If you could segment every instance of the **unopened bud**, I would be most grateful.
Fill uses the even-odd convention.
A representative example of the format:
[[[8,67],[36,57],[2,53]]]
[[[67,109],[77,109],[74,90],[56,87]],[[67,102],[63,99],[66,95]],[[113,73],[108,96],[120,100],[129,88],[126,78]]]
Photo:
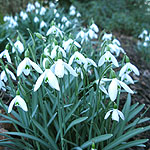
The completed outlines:
[[[42,36],[41,34],[36,32],[35,34],[38,38],[44,40],[42,41],[46,41],[46,37]]]

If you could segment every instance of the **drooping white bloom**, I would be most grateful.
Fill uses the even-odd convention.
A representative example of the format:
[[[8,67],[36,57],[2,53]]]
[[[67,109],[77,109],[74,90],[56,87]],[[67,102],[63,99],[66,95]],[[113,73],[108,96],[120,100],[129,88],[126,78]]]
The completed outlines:
[[[49,84],[52,88],[54,88],[59,91],[60,91],[60,90],[57,78],[56,77],[52,71],[50,70],[52,69],[46,69],[40,76],[36,82],[35,86],[34,87],[34,91],[37,91],[41,85],[44,79],[44,82]]]
[[[55,34],[57,36],[61,35],[59,36],[63,37],[62,31],[60,29],[53,25],[54,26],[50,26],[52,27],[48,30],[46,36],[47,34],[47,36],[51,34]]]
[[[45,21],[44,23],[43,19],[40,24],[40,29],[44,28],[42,27],[47,27],[47,25]]]
[[[56,45],[52,51],[51,50],[51,55],[50,56],[52,59],[56,57],[57,53],[57,51],[62,53],[63,57],[66,57],[66,53],[65,50],[60,47],[61,46]]]
[[[20,18],[21,16],[23,20],[26,20],[28,17],[27,13],[22,11],[20,13]]]
[[[60,16],[61,15],[57,12],[55,15],[56,18],[59,18]]]
[[[82,29],[76,36],[76,38],[77,40],[80,36],[82,40],[81,39],[81,44],[85,41],[86,41],[90,40],[88,38],[88,32],[84,32]]]
[[[39,66],[28,58],[29,57],[25,57],[23,61],[18,65],[17,70],[17,76],[20,76],[22,72],[27,76],[29,75],[31,70],[31,65],[37,72],[42,73],[43,73],[43,72]]]
[[[118,89],[122,89],[120,88],[123,87],[125,91],[129,93],[134,94],[134,92],[123,82],[117,79],[118,78],[114,78],[110,80],[112,81],[111,82],[108,89],[109,96],[111,100],[111,101],[115,101],[115,100],[117,97]]]
[[[10,16],[4,16],[3,18],[4,22],[9,21],[10,21]]]
[[[28,111],[26,103],[20,96],[21,95],[16,95],[16,96],[10,103],[8,109],[8,113],[10,113],[12,111],[13,105],[18,106],[24,110],[24,111]]]
[[[29,3],[28,3],[27,7],[26,12],[30,12],[34,10],[35,10],[35,6],[33,4]]]
[[[50,56],[50,50],[49,52],[50,44],[48,44],[44,49],[44,55],[49,56]]]
[[[108,95],[108,93],[105,87],[106,84],[104,83],[106,82],[104,78],[103,77],[100,81],[100,83],[99,80],[96,80],[95,82],[98,86],[98,82],[99,84],[99,89],[107,95]]]
[[[4,80],[4,82],[7,82],[8,78],[7,80],[7,76],[4,70],[1,72],[0,78],[1,76],[1,80]],[[10,74],[10,77],[14,80],[16,80],[16,78],[13,72],[12,72],[7,68],[6,67],[6,71],[9,76]]]
[[[136,75],[139,75],[140,74],[139,71],[136,66],[135,66],[129,62],[125,64],[121,69],[119,74],[120,78],[123,74],[128,73],[128,74],[133,71]]]
[[[6,91],[5,85],[3,81],[0,79],[0,89],[3,89],[1,90]]]
[[[80,53],[77,51],[71,56],[71,57],[69,61],[69,65],[71,65],[73,62],[74,61],[79,64],[85,64],[87,62],[85,57]]]
[[[63,41],[63,45],[62,45],[67,52],[68,53],[70,49],[72,44],[73,44],[79,48],[81,48],[81,46],[78,42],[71,40],[73,39],[68,39],[67,41]]]
[[[54,3],[52,2],[50,2],[49,5],[50,8],[55,8],[56,7]]]
[[[119,67],[119,65],[115,57],[108,51],[106,51],[106,52],[100,59],[98,63],[98,66],[102,66],[105,62],[111,62],[117,67]]]
[[[117,45],[120,46],[121,46],[120,41],[116,39],[113,39],[112,43]]]
[[[12,63],[11,60],[9,53],[7,49],[4,50],[4,51],[0,53],[0,58],[2,58],[2,57],[6,58],[9,63]]]
[[[8,27],[11,28],[16,28],[14,27],[18,26],[18,24],[16,20],[11,16],[9,20],[9,24]]]
[[[90,26],[90,30],[91,28],[94,32],[98,33],[99,31],[99,30],[98,26],[94,23]]]
[[[113,110],[109,110],[106,114],[104,118],[105,119],[107,119],[110,115],[111,111],[112,113],[112,120],[117,120],[115,121],[119,122],[119,116],[123,121],[125,119],[123,113],[117,109],[111,109]]]
[[[50,68],[55,75],[60,78],[63,78],[64,74],[67,74],[67,71],[71,72],[69,73],[76,77],[78,76],[78,75],[72,67],[68,64],[63,61],[61,60],[63,59],[59,59],[50,67],[52,68]]]
[[[102,38],[103,41],[112,40],[112,34],[109,34],[105,33]]]
[[[125,81],[123,82],[134,84],[134,82],[132,78],[131,78],[129,74],[126,73],[121,76],[121,81]]]
[[[67,17],[63,16],[61,20],[61,22],[65,22],[68,21]]]
[[[40,14],[41,15],[45,15],[46,11],[46,8],[45,7],[41,7]]]
[[[97,65],[93,60],[89,58],[85,58],[86,60],[85,64],[84,65],[84,69],[87,70],[87,69],[90,65],[94,65],[92,66],[97,67]]]
[[[147,35],[148,35],[148,31],[146,30],[144,30],[138,37],[142,39]]]
[[[40,4],[37,0],[35,3],[35,6],[38,8],[40,8]]]
[[[21,54],[24,51],[24,47],[22,43],[18,40],[14,43],[15,48],[14,47],[12,48],[12,53],[14,53],[16,51],[16,49],[18,50],[19,53]],[[17,48],[15,49],[15,48]]]
[[[71,4],[69,11],[69,15],[74,16],[76,13],[76,8],[72,5]]]
[[[39,19],[36,15],[34,18],[34,22],[36,23],[39,22]]]
[[[89,31],[87,33],[91,40],[92,39],[97,39],[98,37],[98,35],[91,29],[89,29]]]

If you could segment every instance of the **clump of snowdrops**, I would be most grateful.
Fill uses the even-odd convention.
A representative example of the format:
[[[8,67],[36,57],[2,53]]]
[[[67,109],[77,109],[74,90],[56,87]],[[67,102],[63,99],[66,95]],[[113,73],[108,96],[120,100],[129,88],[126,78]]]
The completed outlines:
[[[129,58],[126,54],[119,41],[111,34],[100,31],[96,24],[92,21],[88,27],[79,29],[74,26],[74,30],[66,31],[53,19],[47,26],[47,31],[32,32],[28,27],[28,40],[18,31],[17,37],[14,42],[8,37],[8,43],[5,48],[0,54],[1,71],[0,78],[0,89],[13,98],[7,106],[1,98],[1,106],[6,112],[6,114],[0,114],[0,116],[7,119],[0,123],[10,123],[14,125],[15,131],[11,131],[0,133],[5,138],[0,141],[0,146],[9,147],[13,149],[23,149],[27,150],[32,149],[43,150],[47,149],[52,150],[64,150],[101,149],[105,150],[116,149],[123,149],[135,146],[140,146],[145,147],[144,143],[149,139],[129,140],[134,136],[150,129],[149,126],[136,128],[136,125],[149,120],[149,118],[142,118],[145,112],[135,119],[134,117],[143,109],[144,104],[140,105],[138,103],[131,105],[131,95],[135,93],[129,86],[135,82],[131,75],[133,73],[138,76],[140,75],[138,68],[130,62]],[[120,107],[120,96],[123,92],[128,93],[127,99],[122,107]],[[71,16],[76,14],[76,8],[72,6],[69,12]],[[118,61],[121,52],[122,60]],[[32,4],[29,8],[34,8]],[[63,23],[64,27],[67,25]]]

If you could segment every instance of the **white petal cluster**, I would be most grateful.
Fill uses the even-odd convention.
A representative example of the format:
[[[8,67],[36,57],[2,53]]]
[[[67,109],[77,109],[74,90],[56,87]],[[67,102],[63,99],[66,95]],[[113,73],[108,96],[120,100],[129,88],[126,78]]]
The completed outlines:
[[[22,43],[18,40],[14,43],[14,47],[12,48],[12,52],[13,54],[16,50],[16,48],[21,55],[23,51],[24,53],[24,47]]]
[[[1,57],[8,59],[6,60],[10,63],[12,63],[11,60],[9,53],[7,49],[4,50],[4,51],[0,53],[0,58],[3,58]]]
[[[51,34],[56,34],[54,35],[63,37],[62,31],[60,29],[53,25],[54,26],[50,26],[52,27],[48,30],[46,36],[47,34],[47,36]]]
[[[20,18],[21,16],[23,20],[26,20],[28,18],[28,14],[25,12],[21,11],[20,14]]]

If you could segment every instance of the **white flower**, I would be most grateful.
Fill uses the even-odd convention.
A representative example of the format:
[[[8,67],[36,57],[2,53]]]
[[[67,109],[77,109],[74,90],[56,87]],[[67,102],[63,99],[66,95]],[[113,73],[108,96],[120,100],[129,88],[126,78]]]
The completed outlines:
[[[1,90],[6,91],[5,85],[3,81],[0,79],[0,89],[3,89]]]
[[[35,4],[36,7],[39,8],[40,8],[40,3],[36,1]]]
[[[40,29],[44,28],[42,27],[47,27],[47,25],[45,21],[44,23],[43,19],[40,24]]]
[[[65,50],[60,47],[61,46],[56,45],[52,51],[51,50],[51,55],[50,56],[52,59],[56,57],[57,53],[57,51],[62,53],[63,57],[66,57],[66,53]]]
[[[35,9],[35,6],[33,4],[29,3],[28,3],[27,7],[26,12],[30,12]]]
[[[55,4],[52,2],[50,2],[49,5],[50,8],[55,8]]]
[[[97,39],[98,37],[98,35],[91,29],[89,29],[89,31],[87,33],[91,40],[92,39]]]
[[[45,15],[46,11],[46,8],[45,7],[41,7],[40,14],[41,15]]]
[[[56,36],[57,36],[61,35],[59,36],[63,37],[62,31],[60,29],[53,25],[54,26],[50,26],[52,27],[47,31],[46,37],[47,36],[51,34],[56,34]]]
[[[42,73],[43,73],[43,72],[39,66],[28,58],[29,57],[25,57],[23,61],[18,65],[17,70],[17,76],[20,76],[22,72],[27,76],[28,76],[31,70],[31,65],[37,72]]]
[[[148,35],[148,31],[146,30],[144,30],[138,37],[142,39],[144,38],[144,36]]]
[[[9,21],[9,25],[7,25],[11,28],[15,28],[14,27],[18,26],[18,24],[16,20],[11,16]]]
[[[50,56],[50,50],[49,52],[50,44],[48,44],[44,49],[44,55],[49,56]]]
[[[84,65],[84,69],[87,70],[87,69],[90,65],[94,65],[92,66],[97,67],[97,65],[93,60],[89,58],[85,58],[86,60],[85,64]]]
[[[12,51],[13,54],[16,50],[17,49],[20,54],[24,51],[24,47],[22,43],[18,40],[17,40],[14,45],[16,47],[14,48],[13,46]],[[15,48],[16,48],[16,49],[15,50]]]
[[[90,27],[90,30],[91,28],[94,32],[98,33],[99,31],[99,29],[97,25],[93,23]]]
[[[61,22],[67,22],[68,21],[67,17],[63,16],[61,20]]]
[[[84,41],[88,41],[89,40],[88,37],[88,32],[85,32],[81,30],[76,36],[76,38],[77,40],[80,36],[82,40],[81,41],[81,45]]]
[[[57,12],[55,15],[56,18],[59,18],[60,16],[61,15]]]
[[[73,44],[79,48],[81,48],[81,46],[78,42],[71,40],[73,39],[68,39],[67,41],[63,41],[63,44],[62,45],[67,52],[69,52],[70,49],[72,44]]]
[[[79,64],[83,64],[81,63],[85,64],[87,62],[85,57],[80,53],[77,51],[71,56],[71,57],[69,61],[69,64],[70,66],[73,62],[74,61],[78,63]]]
[[[140,74],[139,71],[136,66],[135,66],[129,62],[125,64],[121,69],[119,74],[120,78],[123,74],[128,73],[128,74],[133,71],[136,75],[139,75]]]
[[[111,40],[112,38],[112,34],[109,34],[105,33],[102,38],[102,40],[107,41],[107,40]]]
[[[9,63],[12,63],[11,60],[9,53],[7,49],[4,50],[4,51],[0,53],[0,58],[2,58],[2,57],[6,58]]]
[[[108,93],[104,86],[105,86],[105,82],[106,82],[104,78],[103,78],[100,80],[100,84],[98,79],[97,81],[96,79],[95,83],[98,85],[99,82],[99,89],[107,95],[108,95]]]
[[[22,11],[21,10],[20,15],[24,21],[25,20],[29,17],[28,16],[27,13]]]
[[[57,76],[60,78],[63,78],[64,74],[67,74],[66,70],[68,70],[70,73],[71,74],[76,77],[78,76],[78,75],[72,67],[66,63],[61,60],[63,59],[59,59],[55,62],[56,63],[52,65],[51,68],[52,72]]]
[[[112,80],[109,86],[108,91],[109,96],[111,100],[111,101],[115,101],[115,100],[117,97],[118,89],[121,89],[122,86],[124,88],[126,92],[133,94],[135,93],[125,84],[125,83],[121,81],[116,78],[112,78],[114,79],[110,79]]]
[[[20,96],[21,95],[16,95],[16,96],[10,103],[8,109],[8,113],[10,113],[12,111],[13,105],[18,106],[24,110],[24,111],[28,111],[26,103]]]
[[[37,91],[41,85],[44,79],[44,82],[49,84],[52,88],[54,88],[59,91],[60,91],[60,90],[57,78],[56,77],[53,72],[49,69],[46,69],[40,76],[36,82],[35,86],[34,87],[34,91]]]
[[[78,12],[76,16],[79,17],[81,17],[81,14]]]
[[[36,15],[34,18],[34,22],[36,23],[39,22],[39,19]]]
[[[102,56],[101,57],[98,63],[98,66],[102,66],[105,62],[111,62],[117,67],[119,67],[119,65],[115,57],[108,51],[106,51],[106,53]]]
[[[121,46],[120,42],[118,41],[120,40],[114,39],[112,42],[112,43],[117,45],[120,46]]]
[[[129,76],[130,75],[126,73],[121,76],[121,81],[125,81],[123,82],[134,84],[134,83],[133,79]]]
[[[4,69],[1,73],[0,77],[2,78],[0,79],[5,81],[3,82],[7,82],[7,80],[8,80],[5,72]],[[13,75],[13,71],[12,73],[7,67],[6,70],[6,71],[9,76],[10,74],[10,77],[14,80],[16,80],[16,78],[14,74]]]
[[[69,15],[74,16],[76,13],[76,8],[72,5],[71,5],[69,10],[69,12],[70,10]]]
[[[119,122],[119,116],[123,121],[125,119],[123,113],[117,109],[111,109],[113,110],[109,110],[106,114],[104,118],[105,119],[107,119],[110,115],[111,111],[112,113],[112,120],[117,120],[115,121]]]

